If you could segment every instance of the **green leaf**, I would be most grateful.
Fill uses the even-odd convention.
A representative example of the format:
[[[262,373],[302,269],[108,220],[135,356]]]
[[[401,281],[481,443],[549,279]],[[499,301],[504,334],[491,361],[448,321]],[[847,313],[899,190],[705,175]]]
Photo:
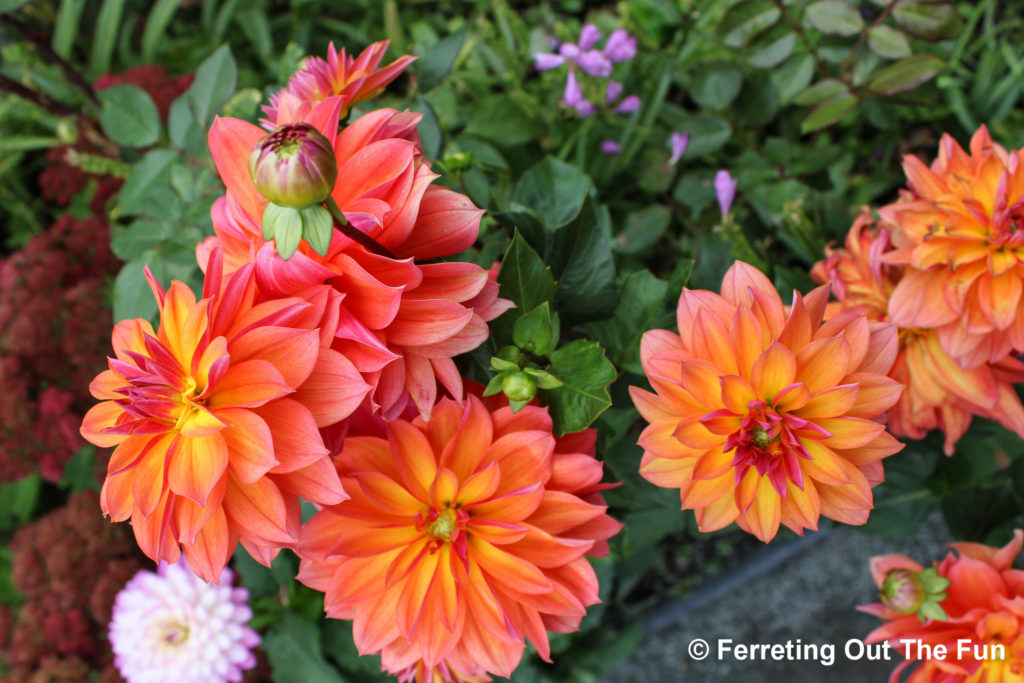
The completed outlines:
[[[826,79],[816,83],[803,91],[792,100],[796,104],[805,106],[821,103],[841,93],[848,91],[848,87],[836,79]]]
[[[6,13],[17,9],[27,4],[31,0],[0,0],[0,13]]]
[[[41,483],[41,478],[38,472],[16,481],[0,483],[0,532],[10,531],[26,523],[32,516],[39,498]]]
[[[187,96],[182,95],[173,102],[170,108],[168,118],[168,133],[171,144],[178,149],[194,153],[202,153],[206,145],[206,140],[190,109]]]
[[[358,674],[360,682],[383,681],[391,681],[395,680],[382,672],[380,655],[360,655],[354,643],[351,621],[335,619],[324,619],[321,625],[324,649],[327,656],[339,664],[347,672]]]
[[[842,0],[820,0],[808,6],[805,15],[806,20],[813,26],[825,34],[845,36],[853,36],[864,29],[864,21],[857,9]]]
[[[748,0],[738,3],[729,9],[718,24],[717,32],[725,46],[733,48],[738,48],[747,44],[751,39],[777,22],[781,16],[781,11],[772,0]]]
[[[790,102],[810,84],[814,76],[814,60],[809,54],[802,54],[789,59],[781,68],[773,71],[770,77],[778,92],[780,103],[786,104]]]
[[[870,49],[879,56],[886,59],[901,59],[911,55],[911,47],[905,34],[884,24],[880,24],[869,29],[867,42]]]
[[[678,500],[672,507],[632,512],[625,515],[625,524],[623,542],[624,551],[628,556],[639,550],[657,545],[661,540],[670,535],[683,531],[685,527],[686,516],[691,512],[679,510]]]
[[[433,108],[426,99],[419,97],[410,109],[423,115],[418,127],[421,143],[424,153],[428,160],[435,160],[440,153],[443,139],[440,124]]]
[[[169,226],[164,223],[144,218],[135,221],[127,227],[113,226],[112,230],[111,249],[116,256],[123,261],[129,261],[136,258],[147,250],[158,246],[170,237]]]
[[[546,401],[550,408],[556,434],[560,435],[579,431],[589,426],[612,402],[607,388],[616,378],[615,366],[605,357],[604,350],[599,343],[581,338],[549,354],[550,373],[563,382],[563,386],[546,392]]]
[[[868,85],[869,90],[878,94],[889,95],[907,91],[919,86],[933,77],[946,66],[945,62],[940,58],[932,54],[922,53],[905,58],[881,70],[873,77]]]
[[[117,44],[117,36],[121,21],[125,0],[104,0],[95,22],[95,31],[91,38],[92,49],[90,57],[90,68],[94,75],[98,76],[109,71],[111,58],[114,48]]]
[[[681,118],[673,128],[689,132],[690,136],[686,154],[690,158],[711,154],[721,148],[732,136],[732,129],[728,122],[722,118],[713,114],[698,114]]]
[[[223,44],[200,64],[196,72],[195,79],[186,93],[188,103],[195,119],[201,130],[207,130],[216,111],[229,100],[236,88],[237,68],[229,47]]]
[[[592,201],[588,198],[572,223],[555,234],[551,241],[548,260],[558,281],[555,305],[569,323],[603,318],[612,312],[617,297],[616,274],[610,239],[600,223]]]
[[[761,77],[754,77],[746,80],[737,102],[733,108],[736,114],[735,121],[736,125],[745,129],[759,128],[768,125],[775,117],[779,109],[779,98],[775,87],[771,80]]]
[[[178,160],[178,155],[175,151],[160,149],[154,149],[149,152],[137,163],[133,167],[118,195],[118,204],[115,215],[123,216],[144,213],[149,207],[151,193],[164,187],[169,179],[171,165]]]
[[[529,207],[538,213],[545,227],[550,231],[558,230],[569,223],[578,215],[586,197],[593,188],[592,180],[577,167],[563,162],[549,155],[522,174],[517,184],[513,196],[514,201]]]
[[[913,36],[928,41],[935,42],[955,38],[963,29],[963,23],[953,2],[929,0],[900,0],[893,9],[892,16],[898,25]]]
[[[143,257],[125,264],[115,279],[113,293],[113,317],[115,322],[127,319],[140,318],[151,319],[157,311],[157,305],[144,274],[148,259]],[[154,253],[150,251],[145,254]]]
[[[609,319],[587,325],[587,331],[608,350],[610,357],[617,366],[636,374],[643,374],[639,356],[639,345],[643,334],[654,326],[655,321],[663,310],[664,297],[668,289],[668,283],[656,277],[648,270],[640,270],[629,275],[623,282],[622,291],[614,315]]]
[[[69,59],[75,39],[81,29],[80,22],[82,12],[86,4],[86,0],[61,0],[51,44],[55,53],[65,59]]]
[[[66,490],[69,496],[91,488],[100,493],[100,486],[96,479],[95,472],[95,448],[88,444],[76,452],[74,456],[65,464],[60,481],[58,483],[59,487]]]
[[[552,342],[556,341],[549,303],[545,301],[538,307],[522,316],[515,324],[513,334],[513,339],[517,347],[527,352],[540,356],[546,356],[553,346]]]
[[[801,133],[805,134],[828,126],[842,119],[856,108],[858,99],[848,92],[843,92],[815,107],[801,124]]]
[[[551,299],[556,291],[556,284],[550,267],[546,266],[538,255],[517,231],[505,253],[497,279],[501,289],[502,297],[512,300],[521,311],[531,311],[541,304]]]
[[[701,68],[694,79],[689,93],[704,109],[722,110],[729,106],[739,93],[743,79],[742,69],[736,64],[731,62],[716,62]]]
[[[467,34],[467,28],[463,26],[427,50],[417,62],[417,71],[419,75],[419,91],[426,92],[432,90],[444,77],[449,72],[463,45]]]
[[[466,128],[466,133],[484,138],[502,147],[515,147],[529,142],[547,130],[547,124],[542,116],[542,109],[533,97],[519,97],[509,94],[497,94],[485,98],[473,105],[473,116]]]
[[[144,27],[141,44],[143,60],[148,62],[154,60],[159,42],[164,36],[167,28],[179,5],[182,0],[156,0],[149,13]]]
[[[324,658],[322,651],[320,633],[317,627],[289,612],[285,612],[281,620],[272,625],[263,639],[262,646],[270,661],[276,683],[342,683],[343,681],[337,670],[330,666]]]
[[[758,37],[749,47],[746,60],[749,65],[759,69],[773,69],[791,56],[795,49],[797,42],[797,35],[788,25],[780,24]]]
[[[301,210],[302,220],[302,236],[318,254],[325,257],[333,235],[333,219],[328,210],[322,206],[317,205]]]
[[[127,84],[119,84],[96,92],[101,104],[100,123],[105,133],[117,144],[130,147],[144,147],[154,144],[159,139],[160,129],[160,117],[155,104],[149,94],[140,88]]]
[[[652,204],[640,210],[631,212],[626,216],[622,232],[615,237],[613,248],[616,252],[627,254],[640,254],[646,251],[660,239],[670,223],[672,214],[666,207],[658,204]]]

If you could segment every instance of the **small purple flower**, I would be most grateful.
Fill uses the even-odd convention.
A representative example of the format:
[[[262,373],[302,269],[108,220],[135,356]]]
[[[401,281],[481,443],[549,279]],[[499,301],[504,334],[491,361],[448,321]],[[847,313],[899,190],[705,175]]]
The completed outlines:
[[[588,74],[595,77],[602,78],[607,78],[612,74],[613,66],[612,62],[601,52],[597,50],[590,50],[579,55],[576,59],[576,64]]]
[[[570,70],[567,75],[567,79],[563,95],[563,100],[565,104],[571,107],[576,107],[581,101],[585,101],[582,95],[582,90],[577,80],[574,72]]]
[[[601,37],[602,34],[596,26],[592,24],[587,24],[583,26],[578,43],[578,47],[580,51],[586,51],[591,49]]]
[[[580,117],[585,118],[592,115],[596,112],[596,107],[589,101],[585,99],[581,99],[574,107]]]
[[[636,54],[637,42],[636,38],[631,36],[625,29],[616,29],[609,37],[603,51],[605,55],[613,62],[622,62],[631,60]]]
[[[206,583],[197,577],[183,558],[173,566],[161,561],[157,573],[144,570],[137,572],[116,597],[108,634],[115,656],[115,666],[129,683],[148,681],[178,681],[182,683],[217,683],[242,680],[242,671],[255,667],[256,659],[251,650],[260,643],[260,636],[247,625],[253,613],[247,605],[249,594],[247,589],[231,587],[232,571],[223,569],[219,585]]]
[[[561,66],[565,61],[565,57],[557,54],[549,53],[534,53],[534,64],[536,69],[540,71],[550,70]]]
[[[737,182],[728,171],[723,169],[718,171],[715,177],[714,184],[716,195],[721,211],[723,218],[728,215],[735,196]]]
[[[575,60],[580,53],[580,51],[577,45],[570,43],[562,43],[558,50],[560,55],[567,59]]]
[[[619,113],[632,113],[638,110],[640,105],[640,100],[638,96],[634,95],[630,95],[621,101],[616,108],[615,111]]]
[[[610,105],[620,97],[623,91],[623,84],[613,81],[609,81],[606,88],[606,103]]]
[[[673,132],[670,137],[671,155],[669,161],[669,165],[674,166],[684,155],[688,144],[689,136],[688,132],[681,133]]]
[[[621,152],[621,145],[615,141],[610,139],[602,141],[601,146],[602,152],[607,155],[615,155]]]

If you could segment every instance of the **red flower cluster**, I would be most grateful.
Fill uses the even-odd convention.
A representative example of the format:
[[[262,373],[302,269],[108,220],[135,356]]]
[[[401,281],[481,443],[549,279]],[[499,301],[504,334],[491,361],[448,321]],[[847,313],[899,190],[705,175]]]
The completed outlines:
[[[47,480],[59,480],[63,465],[83,443],[76,428],[90,401],[85,387],[100,368],[106,349],[104,338],[111,323],[110,310],[97,294],[120,265],[109,249],[109,225],[99,217],[77,219],[65,214],[44,232],[34,236],[25,248],[0,261],[0,481],[16,480],[40,468]]]
[[[72,497],[66,505],[18,531],[11,545],[14,556],[12,566],[12,583],[26,598],[10,625],[9,640],[4,638],[4,620],[0,618],[0,663],[10,668],[9,683],[37,681],[87,681],[92,670],[103,671],[102,681],[120,681],[112,665],[112,653],[104,633],[115,595],[145,563],[126,528],[107,524],[95,514],[99,496],[94,491],[85,491]]]

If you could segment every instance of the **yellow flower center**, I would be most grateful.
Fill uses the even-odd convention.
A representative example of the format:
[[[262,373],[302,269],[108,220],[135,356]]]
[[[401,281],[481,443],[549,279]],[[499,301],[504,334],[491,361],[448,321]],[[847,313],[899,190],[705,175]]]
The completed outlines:
[[[446,542],[450,542],[453,532],[459,528],[456,519],[456,513],[452,508],[448,508],[439,512],[437,518],[433,521],[427,524],[426,530],[429,536],[440,541]]]

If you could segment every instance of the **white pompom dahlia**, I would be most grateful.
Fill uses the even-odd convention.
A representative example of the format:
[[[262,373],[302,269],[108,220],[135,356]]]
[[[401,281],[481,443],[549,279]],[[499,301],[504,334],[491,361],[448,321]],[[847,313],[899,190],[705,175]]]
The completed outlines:
[[[161,562],[156,573],[144,570],[137,573],[116,597],[109,629],[109,637],[115,656],[115,665],[128,683],[216,683],[242,681],[242,671],[255,667],[256,661],[252,649],[260,643],[260,636],[247,625],[253,614],[247,604],[249,594],[247,589],[231,587],[232,571],[223,569],[218,585],[206,583],[195,575],[183,558],[173,565]]]

